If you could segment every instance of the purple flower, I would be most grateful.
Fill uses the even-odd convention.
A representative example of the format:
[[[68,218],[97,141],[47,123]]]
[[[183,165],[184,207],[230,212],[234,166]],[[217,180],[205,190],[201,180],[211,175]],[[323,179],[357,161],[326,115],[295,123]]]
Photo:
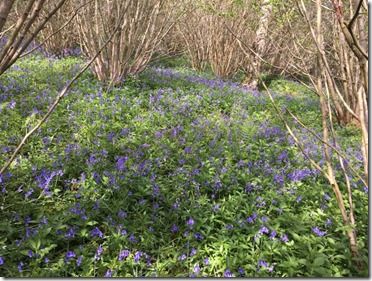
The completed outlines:
[[[105,277],[111,277],[113,272],[114,271],[110,269],[109,268],[104,276]]]
[[[25,193],[25,198],[28,198],[34,191],[35,190],[31,188],[28,192]]]
[[[121,171],[125,168],[125,164],[128,158],[127,156],[123,157],[118,158],[116,165],[117,165],[117,170],[119,171]]]
[[[176,232],[178,229],[178,227],[174,224],[171,229],[171,232]]]
[[[90,230],[90,235],[93,237],[99,236],[101,238],[103,237],[103,233],[96,227],[91,231]]]
[[[210,263],[208,257],[204,259],[203,262],[204,265],[209,265]]]
[[[138,242],[134,235],[132,233],[129,238],[129,241],[135,243],[136,244]]]
[[[17,267],[18,271],[21,272],[23,271],[22,268],[24,265],[25,264],[21,261]]]
[[[195,274],[199,274],[200,273],[200,269],[199,264],[195,264],[194,267],[194,269],[193,270]]]
[[[298,198],[297,196],[296,202],[299,203],[302,199],[302,197],[300,195]]]
[[[238,270],[239,274],[244,275],[245,273],[243,268],[239,268]]]
[[[44,216],[41,220],[41,224],[42,223],[46,225],[48,224],[47,220]]]
[[[134,254],[134,262],[137,263],[141,257],[142,256],[142,252],[138,251]]]
[[[178,257],[178,260],[183,260],[187,258],[186,254],[184,252],[182,255]]]
[[[273,272],[274,268],[274,265],[270,265],[269,270],[268,268],[268,272],[271,272],[269,273]]]
[[[301,181],[303,180],[311,174],[311,173],[310,169],[302,169],[304,170],[300,170],[294,171],[288,174],[289,179],[294,182]]]
[[[68,231],[64,236],[66,238],[75,237],[75,233],[74,230],[70,227]]]
[[[194,221],[192,217],[191,216],[187,222],[187,224],[191,226],[191,228],[194,224]]]
[[[256,212],[254,212],[252,216],[252,219],[255,221],[256,220],[258,216]]]
[[[262,225],[261,226],[261,227],[259,231],[259,234],[263,235],[264,233],[268,234],[269,232],[268,228],[266,226]]]
[[[101,253],[102,255],[103,249],[101,245],[97,248],[97,249],[96,253],[94,257],[95,260],[99,260],[100,258]]]
[[[283,235],[280,235],[281,240],[286,243],[286,242],[290,241],[289,240],[286,234],[281,234]]]
[[[224,273],[224,277],[235,277],[235,275],[231,273],[229,269],[226,269]]]
[[[0,265],[3,265],[4,263],[4,259],[1,255],[0,257]]]
[[[197,250],[194,248],[193,247],[190,253],[190,256],[195,256],[193,255],[197,254]]]
[[[121,261],[128,256],[129,256],[130,252],[129,250],[123,250],[121,251],[120,251],[119,255],[118,260]]]
[[[204,236],[198,232],[196,232],[194,236],[196,240],[197,239],[200,240],[204,239]]]
[[[66,261],[67,261],[71,258],[75,257],[77,255],[73,252],[75,251],[68,251],[66,254]]]
[[[81,267],[80,266],[82,262],[83,256],[79,256],[77,260],[77,267]]]
[[[325,227],[333,225],[332,224],[332,219],[327,219],[325,222]]]
[[[118,213],[119,217],[123,218],[127,216],[127,213],[121,210],[120,209]]]
[[[258,266],[264,267],[267,268],[267,264],[265,260],[261,260],[258,262]]]
[[[277,233],[274,229],[271,233],[270,238],[272,240],[273,240]]]
[[[326,193],[324,193],[324,198],[326,201],[330,200],[330,196]]]
[[[33,254],[32,250],[29,249],[28,251],[28,255],[31,259],[33,255]]]
[[[44,263],[48,263],[49,261],[49,260],[46,256],[44,259]]]
[[[318,227],[314,227],[313,229],[312,227],[313,232],[318,236],[320,237],[325,235],[328,233],[325,231],[318,230],[320,229]]]

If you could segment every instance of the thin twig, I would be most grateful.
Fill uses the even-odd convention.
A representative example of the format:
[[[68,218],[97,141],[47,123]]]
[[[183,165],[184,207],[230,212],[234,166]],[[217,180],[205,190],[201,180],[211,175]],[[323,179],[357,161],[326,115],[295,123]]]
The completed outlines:
[[[66,22],[56,31],[45,38],[41,44],[40,42],[40,44],[29,51],[19,56],[19,58],[25,57],[26,56],[33,52],[37,49],[39,48],[47,42],[50,38],[54,36],[67,26],[78,14],[80,9],[84,7],[86,5],[94,1],[92,0],[89,1],[83,4],[75,10],[75,12],[71,18]]]
[[[64,88],[57,97],[53,104],[50,107],[47,112],[34,128],[33,128],[25,135],[20,143],[15,150],[10,158],[2,168],[0,171],[0,175],[2,175],[15,159],[17,155],[26,143],[26,142],[31,135],[42,126],[54,110],[60,101],[66,94],[72,85],[88,68],[99,55],[106,46],[112,39],[116,33],[120,26],[121,25],[117,25],[110,37],[101,47],[89,62],[87,62],[85,66],[80,70]]]

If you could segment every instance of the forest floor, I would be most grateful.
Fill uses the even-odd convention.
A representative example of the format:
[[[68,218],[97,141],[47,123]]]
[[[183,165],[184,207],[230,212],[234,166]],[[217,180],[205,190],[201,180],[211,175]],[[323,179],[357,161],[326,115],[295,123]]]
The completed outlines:
[[[350,172],[358,242],[362,262],[367,266],[363,272],[355,268],[336,199],[326,179],[310,165],[286,131],[266,94],[240,87],[237,83],[221,80],[208,73],[197,72],[184,66],[153,65],[138,77],[124,81],[122,86],[106,90],[88,71],[78,80],[47,121],[29,140],[7,172],[0,176],[0,277],[138,277],[142,276],[175,277],[201,276],[272,277],[368,277],[368,193],[356,176]],[[35,56],[20,61],[0,77],[0,167],[5,164],[22,138],[44,115],[58,94],[83,64],[76,56],[60,59]],[[310,156],[324,166],[324,151],[322,143],[288,114],[287,108],[320,136],[321,126],[317,97],[294,83],[272,80],[270,84],[277,105]],[[351,127],[337,127],[338,141],[346,156],[344,163],[362,173],[359,131]],[[336,170],[336,176],[340,183],[347,207],[346,187],[341,171]],[[340,169],[334,153],[335,166]]]

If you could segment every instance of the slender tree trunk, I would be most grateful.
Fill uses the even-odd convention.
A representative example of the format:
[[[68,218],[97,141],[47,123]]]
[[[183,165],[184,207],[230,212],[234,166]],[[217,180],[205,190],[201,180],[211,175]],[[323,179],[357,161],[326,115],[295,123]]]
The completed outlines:
[[[16,0],[2,0],[2,1],[0,4],[0,32],[1,32],[7,20],[7,18],[13,5],[15,1]]]
[[[252,88],[253,89],[257,89],[259,81],[259,77],[255,71],[256,68],[259,72],[261,69],[261,58],[265,51],[267,43],[267,38],[269,23],[270,16],[272,9],[272,5],[271,0],[262,0],[261,15],[259,21],[258,30],[257,28],[255,39],[252,48],[254,52],[251,59],[253,63],[249,66],[244,79],[243,84]]]

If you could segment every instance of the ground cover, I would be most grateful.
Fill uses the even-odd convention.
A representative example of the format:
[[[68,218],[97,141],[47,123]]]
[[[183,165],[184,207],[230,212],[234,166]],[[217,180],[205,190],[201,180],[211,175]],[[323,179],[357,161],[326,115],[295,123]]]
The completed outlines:
[[[84,74],[40,130],[31,138],[7,173],[0,177],[0,201],[1,211],[0,234],[0,275],[8,277],[137,276],[181,276],[294,277],[367,276],[368,272],[360,272],[354,267],[336,201],[326,180],[306,161],[284,129],[265,94],[240,87],[237,83],[221,80],[185,67],[168,68],[154,65],[137,78],[129,79],[120,87],[107,91],[88,73]],[[43,115],[58,93],[77,71],[82,61],[74,56],[61,59],[36,56],[20,61],[0,78],[0,166],[5,163],[22,137]],[[317,98],[306,93],[282,93],[273,93],[278,106],[285,112],[286,107],[298,115],[305,124],[318,132],[320,127]],[[359,244],[363,262],[368,263],[368,194],[356,177],[350,175],[353,191]],[[344,163],[362,171],[359,134],[352,128],[338,128],[339,141],[348,159]],[[309,154],[322,163],[323,151],[321,143],[286,114]]]

